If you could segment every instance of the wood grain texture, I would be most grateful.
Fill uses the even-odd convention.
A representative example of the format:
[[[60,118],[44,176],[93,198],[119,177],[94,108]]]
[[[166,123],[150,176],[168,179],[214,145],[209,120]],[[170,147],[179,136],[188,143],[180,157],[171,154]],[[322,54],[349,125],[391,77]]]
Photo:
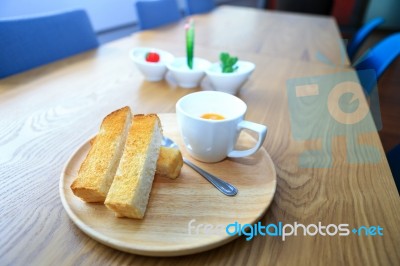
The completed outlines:
[[[269,130],[264,146],[274,162],[278,175],[276,192],[272,204],[261,221],[265,223],[331,223],[347,223],[351,226],[378,225],[384,228],[384,236],[369,237],[352,235],[343,237],[305,236],[290,237],[283,241],[279,238],[257,236],[251,242],[242,237],[221,247],[195,255],[159,259],[120,252],[91,239],[78,229],[66,214],[59,197],[58,185],[60,173],[71,154],[86,140],[96,132],[104,116],[119,107],[129,105],[135,113],[175,113],[175,103],[182,96],[195,91],[211,89],[209,80],[203,80],[201,88],[183,89],[178,87],[168,74],[166,81],[155,83],[146,82],[128,57],[129,50],[138,45],[155,47],[167,50],[176,55],[184,55],[181,44],[173,42],[181,35],[162,35],[163,29],[126,38],[103,46],[98,49],[11,77],[0,81],[0,174],[1,182],[0,253],[1,263],[14,265],[85,264],[185,265],[264,265],[269,264],[292,265],[398,265],[400,260],[400,200],[376,131],[364,132],[358,139],[378,149],[381,159],[375,163],[348,163],[345,156],[348,144],[346,136],[354,133],[350,126],[343,135],[333,136],[332,131],[338,124],[329,120],[303,124],[321,133],[321,137],[307,140],[296,140],[293,135],[288,100],[288,81],[299,77],[311,84],[322,75],[332,82],[340,82],[342,76],[355,75],[354,70],[280,55],[265,55],[252,51],[238,50],[237,55],[256,64],[254,73],[241,89],[239,97],[248,104],[247,120],[268,125]],[[332,166],[325,168],[299,168],[299,155],[304,151],[321,147],[331,138]],[[203,43],[196,46],[196,55],[214,62],[221,50]],[[367,158],[371,155],[360,150],[356,153],[356,157]],[[156,42],[159,34],[170,41]],[[319,37],[315,34],[315,42],[320,43]],[[367,118],[368,126],[373,120]]]
[[[179,178],[172,180],[165,177],[156,176],[154,182],[144,220],[132,219],[117,219],[114,214],[102,204],[87,204],[75,196],[70,189],[70,185],[77,175],[78,170],[90,147],[89,142],[85,142],[67,164],[60,181],[60,196],[68,214],[75,224],[91,237],[107,245],[120,250],[136,254],[155,256],[176,256],[197,253],[217,247],[235,239],[225,233],[226,226],[236,221],[242,224],[248,223],[252,224],[258,221],[263,215],[272,201],[276,186],[276,172],[272,161],[265,149],[261,149],[253,156],[245,158],[224,160],[223,162],[213,164],[195,163],[207,171],[216,175],[237,187],[240,192],[234,197],[227,197],[214,188],[209,182],[184,164]],[[180,148],[184,157],[189,158],[179,133],[175,114],[160,114],[164,135],[174,140]],[[255,145],[256,141],[249,134],[243,134],[239,139],[239,145],[247,148]],[[205,224],[213,230],[206,233]],[[189,223],[194,219],[192,223],[189,228]]]

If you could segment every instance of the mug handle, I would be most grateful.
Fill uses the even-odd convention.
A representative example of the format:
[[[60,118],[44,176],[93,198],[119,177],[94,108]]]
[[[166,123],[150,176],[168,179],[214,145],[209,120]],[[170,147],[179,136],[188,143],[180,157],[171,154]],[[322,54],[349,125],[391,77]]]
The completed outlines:
[[[231,151],[228,155],[228,157],[232,157],[234,158],[250,156],[251,155],[258,151],[258,150],[262,145],[265,139],[267,132],[267,127],[263,125],[248,121],[243,120],[238,124],[237,129],[239,132],[244,129],[247,129],[255,132],[258,133],[258,139],[256,145],[252,148],[245,150],[235,150]]]

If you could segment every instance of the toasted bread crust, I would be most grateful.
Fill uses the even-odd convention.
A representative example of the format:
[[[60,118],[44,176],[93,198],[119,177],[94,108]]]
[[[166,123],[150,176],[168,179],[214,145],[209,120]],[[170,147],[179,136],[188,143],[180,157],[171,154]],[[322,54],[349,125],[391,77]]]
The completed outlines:
[[[166,177],[172,179],[174,179],[178,177],[180,173],[181,169],[183,165],[183,160],[181,152],[178,149],[174,148],[165,147],[161,147],[160,154],[158,158],[156,171],[156,175]]]
[[[160,122],[158,116],[154,114],[148,115],[135,115],[132,121],[132,125],[129,131],[124,152],[115,177],[105,201],[105,205],[116,213],[117,217],[143,218],[147,205],[156,169],[156,165],[160,150],[161,145],[162,131]]]
[[[160,153],[157,162],[156,171],[156,175],[169,178],[171,179],[175,179],[180,175],[181,169],[183,165],[183,160],[181,152],[177,149],[168,147],[163,147],[163,145],[160,149]],[[96,137],[96,136],[89,141],[92,146]]]
[[[71,188],[74,194],[87,202],[104,202],[121,157],[123,148],[125,144],[127,134],[131,121],[131,111],[129,107],[124,107],[111,113],[104,118],[97,136],[94,140],[91,148],[80,168],[77,177],[72,184]]]

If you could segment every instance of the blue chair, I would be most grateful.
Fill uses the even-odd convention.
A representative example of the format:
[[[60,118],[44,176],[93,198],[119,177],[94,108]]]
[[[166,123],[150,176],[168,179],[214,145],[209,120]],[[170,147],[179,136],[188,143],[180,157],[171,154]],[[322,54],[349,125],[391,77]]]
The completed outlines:
[[[62,13],[36,17],[12,19],[0,19],[0,78],[2,78],[28,70],[33,68],[95,48],[98,46],[98,42],[88,17],[84,10],[75,10]]]
[[[180,11],[176,0],[140,0],[136,2],[136,8],[139,22],[139,26],[141,30],[149,29],[161,26],[172,23],[177,22],[182,18],[182,14]]]
[[[387,37],[376,45],[370,50],[365,53],[354,65],[355,69],[358,70],[373,69],[376,73],[376,77],[378,80],[388,66],[399,56],[400,52],[400,33],[396,33]]]
[[[400,144],[398,144],[387,153],[387,159],[395,182],[397,187],[398,191],[400,191]]]
[[[350,60],[353,61],[354,57],[361,46],[373,30],[375,29],[384,22],[384,19],[379,17],[371,20],[359,29],[354,36],[347,46],[347,53],[349,57]]]
[[[370,50],[365,53],[354,65],[358,75],[361,84],[364,90],[364,92],[370,103],[370,107],[371,113],[376,125],[376,127],[379,131],[382,127],[382,124],[379,103],[378,89],[376,85],[380,77],[387,68],[400,54],[400,32],[389,36],[377,44]]]
[[[186,11],[187,15],[190,15],[202,13],[206,13],[212,11],[215,7],[216,6],[214,0],[185,0],[186,4]]]
[[[386,69],[400,54],[400,33],[395,33],[386,38],[379,43],[368,52],[364,55],[360,61],[356,62],[355,67],[358,71],[361,70],[371,69],[375,71],[377,80]],[[392,172],[398,191],[400,187],[400,144],[399,144],[388,152],[387,155],[388,162]],[[371,108],[371,112],[377,125],[381,123],[374,118],[376,117],[380,118],[379,108],[376,104],[370,104]],[[366,92],[368,97],[372,93],[373,87],[363,84],[363,87]],[[375,95],[374,97],[370,98],[370,100],[377,100],[379,96]],[[374,90],[373,93],[377,94],[377,90]],[[360,78],[362,84],[364,79]]]

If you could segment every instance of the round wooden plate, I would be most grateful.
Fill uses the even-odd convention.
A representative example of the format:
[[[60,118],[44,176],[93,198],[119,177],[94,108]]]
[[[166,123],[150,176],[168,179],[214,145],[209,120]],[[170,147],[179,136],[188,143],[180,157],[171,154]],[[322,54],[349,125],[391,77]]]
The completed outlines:
[[[235,222],[242,224],[251,224],[256,222],[262,217],[272,201],[276,188],[276,172],[272,161],[266,150],[262,147],[254,156],[238,159],[227,159],[219,163],[209,164],[199,162],[191,158],[186,152],[178,130],[175,114],[160,114],[164,135],[174,140],[179,146],[183,155],[207,171],[229,182],[238,188],[239,192],[236,196],[232,197],[225,196],[215,188],[206,180],[187,166],[183,166],[180,176],[175,180],[155,176],[146,213],[143,220],[123,218],[116,218],[113,212],[109,210],[102,204],[88,204],[74,196],[70,188],[72,181],[76,178],[78,170],[90,147],[89,141],[85,142],[72,156],[66,165],[60,179],[60,195],[63,206],[71,219],[81,230],[94,239],[108,246],[124,251],[136,254],[152,256],[171,256],[186,255],[200,252],[220,246],[236,238],[237,236],[229,236],[225,231],[226,226]],[[239,139],[239,146],[248,147],[252,146],[256,141],[249,135],[243,132]]]

